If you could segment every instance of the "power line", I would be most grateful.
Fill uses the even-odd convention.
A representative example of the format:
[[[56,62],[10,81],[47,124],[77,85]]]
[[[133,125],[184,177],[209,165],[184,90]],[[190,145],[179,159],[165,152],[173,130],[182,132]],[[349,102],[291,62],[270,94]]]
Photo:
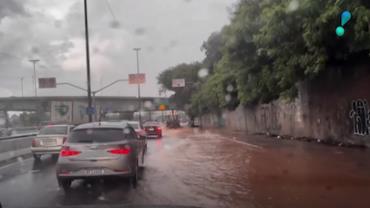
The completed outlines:
[[[105,0],[106,5],[114,20],[117,21],[116,16],[115,16],[111,6],[108,0]]]

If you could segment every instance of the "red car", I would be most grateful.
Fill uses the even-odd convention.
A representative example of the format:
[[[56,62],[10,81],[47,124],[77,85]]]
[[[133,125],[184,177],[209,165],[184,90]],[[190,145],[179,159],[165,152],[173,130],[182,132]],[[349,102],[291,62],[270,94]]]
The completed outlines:
[[[162,131],[161,126],[159,122],[147,122],[143,124],[145,131],[148,138],[152,137],[161,138],[162,136]]]

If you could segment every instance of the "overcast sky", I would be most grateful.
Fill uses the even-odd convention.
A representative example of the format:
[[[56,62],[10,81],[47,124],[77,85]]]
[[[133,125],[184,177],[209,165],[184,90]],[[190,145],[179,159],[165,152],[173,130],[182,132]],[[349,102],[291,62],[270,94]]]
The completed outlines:
[[[136,56],[132,48],[137,47],[142,48],[140,55],[141,72],[147,73],[147,83],[141,87],[144,96],[158,96],[158,87],[156,78],[160,72],[169,67],[184,62],[201,61],[204,57],[204,53],[199,48],[212,32],[220,30],[223,26],[229,22],[230,11],[237,0],[108,0],[109,4],[104,0],[88,0],[92,83],[93,91],[117,79],[127,78],[128,74],[136,72]],[[83,0],[0,0],[0,96],[21,96],[21,77],[24,77],[24,96],[33,96],[33,71],[32,66],[28,59],[37,58],[41,60],[37,67],[37,77],[56,77],[58,82],[67,82],[86,87],[86,75],[83,8]],[[129,96],[136,96],[137,88],[126,83],[120,83],[107,90],[100,95]],[[60,86],[56,89],[39,90],[39,95],[85,95],[84,92],[65,86]]]

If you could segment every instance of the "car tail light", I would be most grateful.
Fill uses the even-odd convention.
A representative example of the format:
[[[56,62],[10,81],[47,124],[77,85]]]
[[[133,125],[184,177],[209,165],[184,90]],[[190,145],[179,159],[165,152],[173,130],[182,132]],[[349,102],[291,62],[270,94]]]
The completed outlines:
[[[60,153],[60,156],[63,157],[75,156],[80,154],[82,152],[74,150],[67,146],[66,146],[64,147],[63,147]]]
[[[37,146],[37,142],[35,138],[32,140],[32,147],[33,147]]]
[[[113,149],[108,150],[109,153],[114,154],[122,155],[126,155],[131,153],[131,147],[127,145],[125,145],[119,148]]]

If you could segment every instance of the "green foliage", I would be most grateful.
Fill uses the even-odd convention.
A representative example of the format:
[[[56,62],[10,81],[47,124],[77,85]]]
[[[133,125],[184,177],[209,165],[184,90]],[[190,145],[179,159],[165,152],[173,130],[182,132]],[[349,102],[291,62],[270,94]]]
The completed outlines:
[[[251,0],[241,0],[237,6],[230,24],[223,29],[222,34],[223,41],[222,56],[216,64],[216,73],[211,76],[228,77],[231,73],[237,85],[239,99],[242,104],[251,104],[269,102],[280,97],[293,98],[297,95],[296,85],[299,81],[313,79],[329,68],[328,65],[348,60],[352,56],[370,49],[370,37],[369,26],[370,14],[369,3],[364,0],[345,1],[329,0],[261,0],[257,1]],[[345,9],[352,12],[352,20],[344,26],[347,33],[341,38],[336,37],[335,28],[340,25],[340,15]],[[201,90],[205,94],[213,93],[207,90],[205,83]],[[218,108],[226,107],[223,102],[219,102]],[[224,84],[220,81],[212,90]],[[212,81],[214,77],[209,77],[208,82]]]
[[[198,82],[199,81],[198,72],[202,67],[202,63],[197,62],[190,64],[180,64],[174,67],[172,67],[162,72],[158,77],[158,82],[164,90],[170,90],[176,93],[170,97],[170,102],[176,105],[177,108],[182,109],[188,104],[190,104],[191,97],[193,93],[197,88]],[[186,83],[186,88],[172,88],[172,79],[185,79]]]
[[[293,98],[297,95],[297,82],[315,79],[329,70],[331,65],[338,65],[345,62],[356,62],[359,58],[358,54],[369,53],[370,45],[370,3],[366,0],[353,0],[349,1],[331,0],[240,0],[231,18],[231,23],[223,28],[221,32],[212,34],[202,47],[206,52],[205,66],[212,68],[212,73],[192,97],[192,112],[196,114],[212,111],[218,111],[223,108],[233,109],[236,104],[252,104],[269,102],[280,97]],[[345,32],[344,37],[336,37],[335,28],[340,25],[341,12],[348,10],[352,13],[352,19],[344,26]],[[231,93],[224,90],[230,84],[235,85],[236,91]],[[232,99],[224,99],[232,93]]]

